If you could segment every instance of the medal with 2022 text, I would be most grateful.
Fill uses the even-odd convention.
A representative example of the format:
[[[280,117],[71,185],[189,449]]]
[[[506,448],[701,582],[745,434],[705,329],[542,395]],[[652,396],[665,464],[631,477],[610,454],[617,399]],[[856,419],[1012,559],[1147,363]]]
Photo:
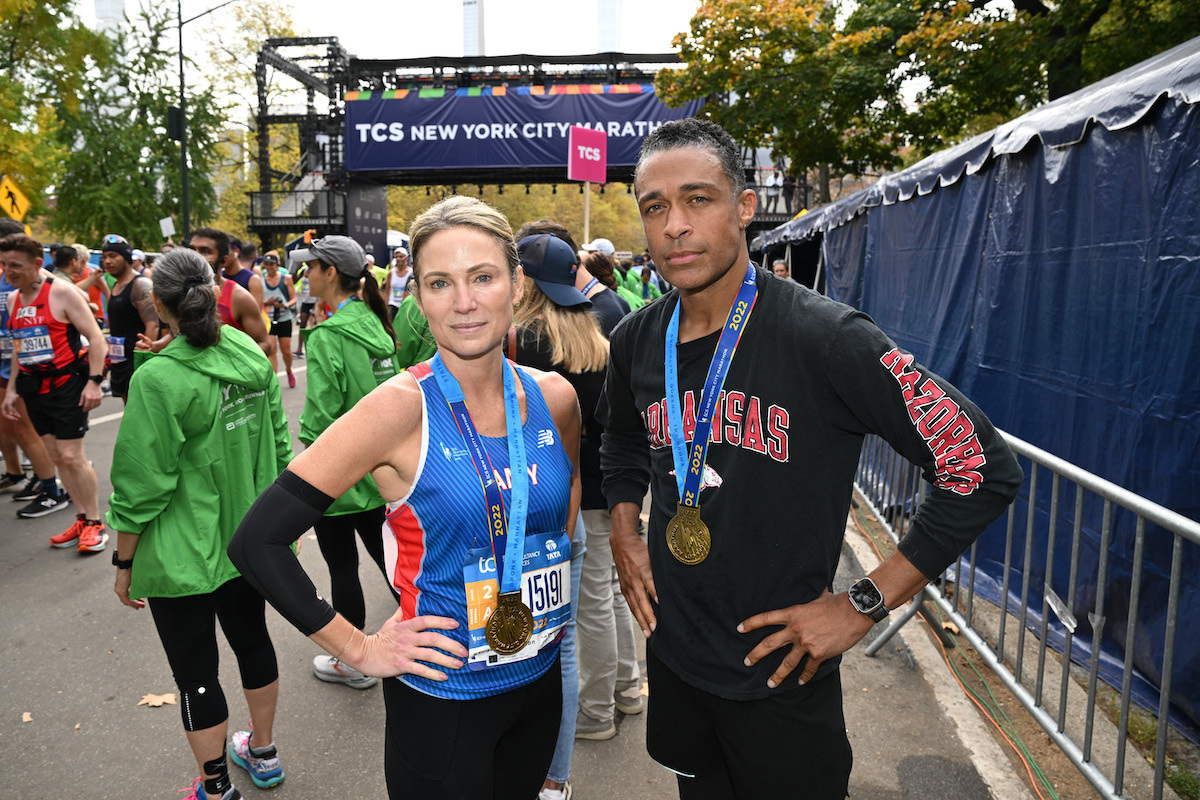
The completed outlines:
[[[690,449],[686,440],[679,391],[677,355],[680,307],[677,302],[666,332],[665,371],[667,417],[677,484],[680,498],[676,513],[668,524],[665,532],[669,551],[681,563],[691,566],[703,562],[711,552],[712,540],[708,525],[701,519],[699,497],[716,404],[741,337],[757,296],[756,276],[753,264],[749,264],[742,284],[731,308],[714,352],[702,392]]]

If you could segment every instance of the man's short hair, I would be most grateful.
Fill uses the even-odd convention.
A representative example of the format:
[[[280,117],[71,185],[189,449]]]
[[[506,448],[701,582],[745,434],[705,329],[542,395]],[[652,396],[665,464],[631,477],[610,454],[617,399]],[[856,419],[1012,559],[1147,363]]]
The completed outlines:
[[[257,245],[251,241],[247,240],[241,242],[239,255],[242,260],[252,260],[257,258],[258,250]]]
[[[209,238],[215,242],[217,249],[218,258],[222,260],[228,256],[231,246],[231,238],[229,234],[218,229],[205,227],[193,230],[184,241],[184,247],[190,247],[191,240],[195,237]]]
[[[739,146],[722,127],[713,122],[692,117],[664,123],[648,136],[642,145],[635,170],[634,187],[635,197],[638,193],[638,177],[642,165],[647,158],[659,152],[686,147],[711,150],[718,159],[736,198],[746,189],[745,167]]]
[[[39,265],[43,262],[44,252],[42,244],[27,234],[20,232],[9,234],[0,238],[0,252],[18,252],[23,253],[36,260]]]
[[[0,237],[6,236],[10,234],[19,233],[24,233],[24,226],[16,220],[6,217],[0,217]]]
[[[53,257],[55,268],[64,269],[69,265],[77,258],[78,254],[74,247],[64,245],[54,251]]]
[[[556,221],[551,219],[544,218],[536,221],[527,222],[520,227],[514,236],[518,242],[529,236],[543,234],[549,234],[555,236],[569,245],[572,251],[576,253],[580,249],[567,228]]]

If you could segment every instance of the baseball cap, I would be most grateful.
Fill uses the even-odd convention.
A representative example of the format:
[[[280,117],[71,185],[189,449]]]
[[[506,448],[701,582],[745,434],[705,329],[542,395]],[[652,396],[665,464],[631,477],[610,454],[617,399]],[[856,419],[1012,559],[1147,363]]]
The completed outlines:
[[[349,237],[340,235],[330,235],[313,241],[308,248],[298,248],[290,251],[289,262],[307,262],[319,259],[324,264],[336,267],[338,271],[350,277],[357,278],[365,276],[367,260],[365,251],[356,241]]]
[[[403,243],[393,248],[393,256],[402,251],[406,256],[410,256],[409,247],[407,243]]]
[[[114,234],[109,234],[104,237],[102,245],[102,252],[114,252],[121,256],[128,262],[132,262],[133,258],[132,255],[133,251],[130,244],[124,237]]]
[[[133,249],[131,252],[131,256],[130,260],[145,260],[145,255],[143,251],[139,249]]]
[[[605,254],[611,257],[615,255],[615,248],[612,242],[605,238],[598,238],[591,242],[581,246],[583,250],[591,252],[597,251]]]
[[[279,258],[277,254],[273,253],[268,253],[262,257],[262,261],[266,263],[279,263]]]
[[[583,305],[591,306],[591,302],[574,286],[579,263],[577,256],[565,242],[551,234],[538,234],[522,238],[518,244],[518,256],[525,273],[552,302],[559,306],[568,307]]]

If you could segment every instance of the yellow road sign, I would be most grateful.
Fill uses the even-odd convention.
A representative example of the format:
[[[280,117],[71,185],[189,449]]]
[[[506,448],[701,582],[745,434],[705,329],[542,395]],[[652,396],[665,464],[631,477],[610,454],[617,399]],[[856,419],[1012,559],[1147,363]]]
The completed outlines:
[[[19,221],[23,219],[29,208],[29,201],[12,180],[5,176],[0,181],[0,209],[9,216]]]

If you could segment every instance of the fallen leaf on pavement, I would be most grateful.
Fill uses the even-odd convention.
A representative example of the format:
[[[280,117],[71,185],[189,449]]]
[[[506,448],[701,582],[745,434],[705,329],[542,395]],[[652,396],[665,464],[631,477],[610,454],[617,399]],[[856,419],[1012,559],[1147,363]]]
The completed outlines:
[[[144,695],[142,699],[137,704],[138,706],[145,705],[153,707],[160,707],[165,704],[176,704],[176,693],[166,693],[161,695],[153,694]]]
[[[26,723],[34,721],[30,712],[23,712],[22,717],[22,723]]]
[[[960,632],[958,627],[952,622],[947,621],[942,623],[943,629],[951,633],[956,635]]]

